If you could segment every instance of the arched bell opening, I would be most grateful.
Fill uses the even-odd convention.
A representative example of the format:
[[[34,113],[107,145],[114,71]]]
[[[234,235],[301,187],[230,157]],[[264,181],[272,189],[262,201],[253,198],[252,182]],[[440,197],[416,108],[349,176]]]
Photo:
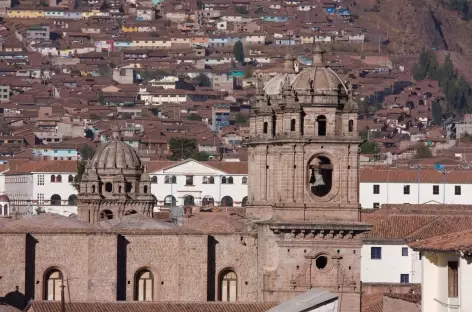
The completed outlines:
[[[330,192],[332,188],[333,172],[333,165],[328,157],[322,156],[317,156],[312,159],[308,166],[309,174],[309,184],[311,192],[316,196],[321,197],[326,196]]]

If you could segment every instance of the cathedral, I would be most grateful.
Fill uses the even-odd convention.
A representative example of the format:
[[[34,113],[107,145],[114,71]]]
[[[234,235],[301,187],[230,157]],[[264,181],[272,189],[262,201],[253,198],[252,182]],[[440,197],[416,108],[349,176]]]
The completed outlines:
[[[313,52],[312,65],[301,70],[290,53],[285,58],[284,71],[266,83],[258,82],[258,93],[254,100],[250,117],[249,162],[249,197],[247,207],[235,213],[215,212],[196,212],[188,214],[177,224],[152,218],[152,209],[155,205],[155,198],[150,192],[150,179],[145,166],[133,149],[121,140],[119,131],[114,131],[113,139],[101,146],[87,166],[81,180],[78,204],[78,219],[45,214],[13,220],[0,219],[0,292],[4,302],[22,308],[31,300],[100,301],[281,302],[314,288],[322,288],[338,295],[340,312],[360,312],[361,291],[360,278],[360,235],[369,230],[369,226],[359,222],[358,184],[359,164],[358,146],[361,142],[357,132],[357,108],[350,83],[345,82],[325,63],[322,49],[316,48]]]

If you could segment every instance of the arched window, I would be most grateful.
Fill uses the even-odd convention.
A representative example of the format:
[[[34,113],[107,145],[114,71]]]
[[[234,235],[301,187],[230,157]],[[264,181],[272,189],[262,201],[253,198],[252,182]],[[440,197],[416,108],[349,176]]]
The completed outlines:
[[[296,131],[296,121],[295,119],[291,119],[290,127],[290,131]]]
[[[241,206],[244,207],[247,205],[248,197],[249,196],[245,196],[242,200],[242,202]]]
[[[95,193],[96,191],[96,186],[94,185],[92,185],[92,193]]]
[[[58,183],[62,183],[62,176],[61,175],[57,175],[56,178],[56,182]]]
[[[248,182],[248,177],[243,177],[242,180],[242,184],[247,184]]]
[[[202,180],[202,184],[208,184],[208,177],[204,176],[203,176]]]
[[[176,184],[177,183],[176,180],[176,176],[174,176],[176,175],[172,176],[172,184]]]
[[[195,201],[193,196],[189,195],[186,195],[184,198],[184,206],[193,206],[195,205]]]
[[[317,124],[318,132],[318,136],[326,136],[327,119],[326,118],[324,115],[319,115],[316,120]]]
[[[264,122],[263,125],[263,133],[266,134],[268,133],[268,122]]]
[[[221,182],[222,184],[226,184],[227,182],[227,180],[225,176],[222,176],[221,178]]]
[[[202,200],[202,206],[214,206],[214,198],[212,196],[209,195],[205,196]]]
[[[105,185],[105,191],[108,192],[112,192],[113,188],[113,187],[111,182],[107,182]]]
[[[77,204],[77,195],[73,194],[69,196],[68,201],[68,205],[71,206],[76,206]]]
[[[228,270],[227,270],[220,273],[219,292],[219,300],[225,302],[233,302],[237,301],[237,277],[234,271]]]
[[[122,193],[122,185],[119,185],[118,188],[118,193]]]
[[[56,181],[55,175],[51,175],[50,180],[51,183],[55,183]]]
[[[8,216],[9,215],[8,208],[8,204],[5,204],[3,208],[3,214],[4,216]]]
[[[221,201],[221,206],[224,207],[233,207],[233,201],[232,197],[228,196],[224,196]]]
[[[56,194],[52,195],[50,200],[50,204],[54,206],[58,206],[61,205],[61,199],[60,195]]]
[[[126,193],[130,193],[132,190],[133,186],[131,182],[125,182],[125,191]]]
[[[209,184],[214,184],[215,179],[214,178],[212,175],[210,178],[209,176],[208,183]]]
[[[332,182],[333,166],[330,159],[324,156],[317,156],[311,160],[308,166],[309,171],[308,174],[310,188],[313,194],[317,196],[322,197],[328,194],[331,190],[332,186]]]
[[[167,176],[165,176],[164,184],[170,184],[171,183],[170,180],[170,176],[165,175]]]
[[[354,130],[354,122],[353,120],[349,120],[348,125],[348,132],[353,132]]]
[[[153,176],[151,179],[151,183],[153,184],[157,184],[158,182],[157,176]]]
[[[227,184],[233,184],[233,177],[231,176],[227,178]]]
[[[148,186],[146,184],[143,188],[144,193],[147,194],[148,190]]]
[[[68,181],[69,183],[73,183],[74,181],[74,176],[73,175],[69,175],[68,177]]]
[[[58,301],[62,300],[61,299],[61,294],[63,282],[63,275],[61,271],[55,269],[51,269],[50,271],[46,273],[45,278],[44,287],[45,285],[44,298],[45,300]]]
[[[138,271],[136,275],[135,288],[135,301],[153,301],[154,279],[153,274],[149,270],[143,269]]]
[[[104,220],[108,220],[113,219],[113,215],[112,211],[108,210],[104,210],[100,212],[100,219]]]
[[[165,197],[164,202],[164,206],[167,207],[172,207],[176,206],[176,200],[174,196],[170,195],[169,195]]]

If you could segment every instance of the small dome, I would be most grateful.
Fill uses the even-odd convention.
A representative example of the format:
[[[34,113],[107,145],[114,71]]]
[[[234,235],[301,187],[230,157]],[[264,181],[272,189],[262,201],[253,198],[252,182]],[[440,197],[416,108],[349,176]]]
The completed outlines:
[[[282,91],[283,85],[288,75],[289,84],[290,83],[291,85],[297,76],[298,75],[294,74],[282,73],[284,74],[279,74],[274,77],[265,85],[264,89],[264,93],[268,95],[276,95],[281,93]]]
[[[317,92],[322,91],[331,91],[338,90],[340,85],[347,93],[347,89],[340,77],[330,68],[319,66],[312,67],[306,68],[299,73],[295,79],[292,85],[294,90],[302,90],[300,89],[308,90],[312,88]]]
[[[97,169],[142,169],[142,164],[140,159],[134,149],[130,146],[122,141],[114,139],[107,143],[96,152],[90,163],[90,168]]]
[[[0,202],[10,202],[9,197],[6,195],[0,195]]]

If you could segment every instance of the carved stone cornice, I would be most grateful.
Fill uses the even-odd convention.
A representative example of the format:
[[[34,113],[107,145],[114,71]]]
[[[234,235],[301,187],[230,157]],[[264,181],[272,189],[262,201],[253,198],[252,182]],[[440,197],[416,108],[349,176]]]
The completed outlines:
[[[281,223],[277,222],[273,222],[269,223],[269,229],[282,240],[294,240],[298,241],[318,239],[319,240],[351,240],[356,238],[361,234],[371,230],[371,225],[359,222],[347,223],[339,223],[327,221],[317,223],[309,222],[311,223],[306,222],[300,223],[296,222],[292,223],[285,222]]]

